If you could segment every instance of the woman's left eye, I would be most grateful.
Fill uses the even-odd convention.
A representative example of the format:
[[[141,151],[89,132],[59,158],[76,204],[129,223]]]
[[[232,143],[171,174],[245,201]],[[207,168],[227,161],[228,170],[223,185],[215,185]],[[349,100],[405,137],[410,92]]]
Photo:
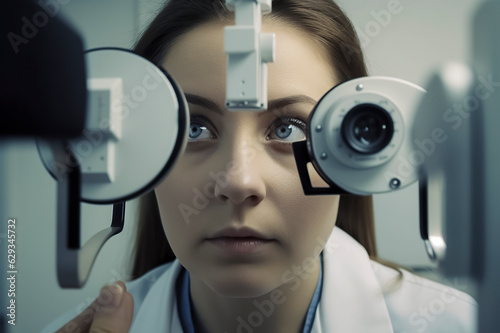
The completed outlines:
[[[305,122],[299,119],[293,118],[280,118],[275,121],[271,126],[269,131],[268,138],[270,140],[275,140],[291,142],[306,140],[306,128],[307,126]]]

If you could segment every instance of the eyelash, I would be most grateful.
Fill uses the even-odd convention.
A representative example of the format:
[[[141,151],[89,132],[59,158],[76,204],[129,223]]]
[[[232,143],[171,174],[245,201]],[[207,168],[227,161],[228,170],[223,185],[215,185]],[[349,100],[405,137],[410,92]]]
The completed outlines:
[[[305,121],[299,118],[292,117],[288,117],[284,116],[279,118],[275,120],[267,130],[268,134],[266,138],[270,140],[269,136],[271,132],[272,131],[276,130],[276,128],[282,125],[293,125],[297,127],[303,131],[304,135],[306,135],[307,127],[307,125]],[[289,142],[283,141],[283,143],[289,144],[293,143],[291,141]]]
[[[187,142],[191,144],[193,143],[216,139],[217,135],[217,130],[216,132],[215,127],[209,119],[203,116],[197,115],[192,115],[190,119],[190,125],[195,124],[206,127],[211,132],[212,136],[210,139],[201,140],[195,141],[189,141]],[[192,129],[190,128],[187,130],[189,131]]]

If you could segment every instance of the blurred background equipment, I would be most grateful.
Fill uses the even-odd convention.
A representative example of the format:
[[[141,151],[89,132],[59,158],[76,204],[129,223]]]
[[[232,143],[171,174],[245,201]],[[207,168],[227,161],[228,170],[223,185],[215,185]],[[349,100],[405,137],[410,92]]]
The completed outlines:
[[[450,277],[467,277],[477,284],[476,300],[479,304],[479,332],[495,332],[500,325],[500,318],[494,309],[500,308],[500,266],[498,241],[500,237],[500,133],[498,129],[500,122],[500,26],[497,21],[500,16],[500,2],[485,0],[474,13],[470,46],[473,51],[471,66],[460,63],[447,63],[431,79],[427,88],[429,92],[421,103],[414,131],[414,143],[427,141],[426,148],[431,151],[420,167],[422,208],[421,215],[422,235],[426,241],[429,256],[439,262],[439,267],[444,275]],[[430,140],[436,132],[441,132],[442,141]]]

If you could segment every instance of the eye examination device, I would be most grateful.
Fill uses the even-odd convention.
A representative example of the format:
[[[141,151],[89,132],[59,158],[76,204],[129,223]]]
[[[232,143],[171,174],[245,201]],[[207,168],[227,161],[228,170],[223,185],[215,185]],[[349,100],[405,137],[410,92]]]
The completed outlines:
[[[38,140],[39,153],[44,165],[52,176],[58,181],[57,244],[58,279],[61,287],[78,287],[84,284],[90,272],[91,267],[100,249],[108,239],[122,230],[125,210],[125,201],[135,198],[153,189],[166,175],[185,146],[187,140],[188,110],[184,95],[170,76],[145,59],[125,50],[109,48],[86,51],[85,58],[87,69],[88,113],[84,130],[80,136],[71,140]],[[95,204],[114,204],[111,226],[95,235],[84,245],[80,247],[80,201]]]
[[[275,33],[261,33],[261,27],[262,15],[272,11],[272,0],[226,0],[227,7],[235,12],[235,26],[225,26],[224,35],[224,50],[227,56],[226,108],[230,110],[249,110],[262,111],[267,109],[267,63],[275,61]]]
[[[498,129],[500,122],[500,46],[500,27],[497,22],[500,15],[500,3],[496,1],[483,1],[474,14],[472,24],[472,60],[470,64],[448,63],[438,70],[431,78],[427,88],[428,92],[418,105],[418,115],[413,128],[414,141],[426,142],[427,155],[419,167],[421,234],[430,257],[437,261],[444,276],[459,276],[471,278],[477,285],[477,300],[479,305],[478,332],[497,332],[500,325],[500,318],[496,309],[500,308],[500,265],[498,244],[500,237],[500,147],[500,133]]]
[[[292,143],[300,178],[306,195],[323,194],[346,194],[369,195],[397,190],[416,182],[417,178],[416,168],[407,162],[413,149],[409,127],[413,123],[416,113],[415,103],[426,93],[423,89],[407,81],[386,77],[365,77],[343,83],[333,88],[322,97],[309,116],[306,141]],[[329,184],[331,188],[312,188],[307,171],[307,165],[310,161],[323,179]]]

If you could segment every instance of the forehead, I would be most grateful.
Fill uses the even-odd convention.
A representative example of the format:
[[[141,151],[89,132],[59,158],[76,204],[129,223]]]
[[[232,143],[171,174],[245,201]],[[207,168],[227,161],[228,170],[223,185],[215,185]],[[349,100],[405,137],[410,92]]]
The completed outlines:
[[[265,22],[262,27],[263,32],[272,32],[276,34],[276,62],[268,64],[268,89],[269,98],[278,97],[284,95],[307,94],[317,100],[337,82],[334,74],[334,70],[328,61],[325,52],[303,32],[295,28]],[[216,22],[202,25],[191,30],[177,41],[166,56],[163,65],[186,92],[210,97],[218,102],[224,98],[226,79],[226,55],[224,51],[224,24]]]

